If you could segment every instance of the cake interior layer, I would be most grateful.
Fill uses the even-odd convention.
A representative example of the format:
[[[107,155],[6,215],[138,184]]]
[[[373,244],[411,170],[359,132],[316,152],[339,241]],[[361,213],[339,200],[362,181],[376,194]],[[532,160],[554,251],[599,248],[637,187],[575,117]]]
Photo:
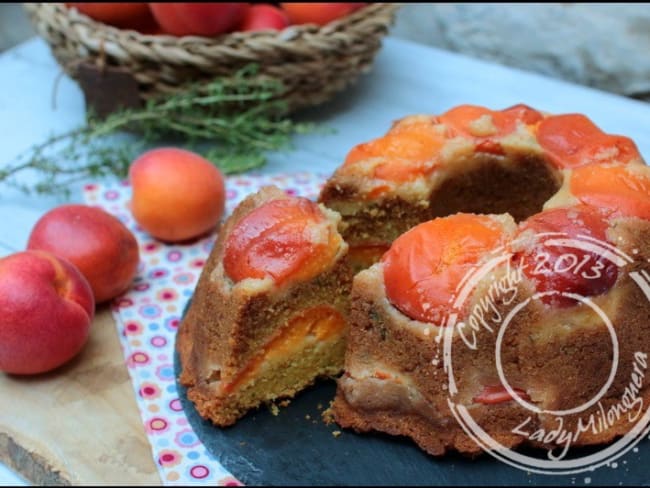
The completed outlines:
[[[224,378],[215,370],[207,387],[190,390],[188,396],[195,402],[200,413],[210,418],[219,425],[228,425],[233,423],[247,411],[266,402],[292,396],[312,383],[320,376],[332,376],[340,373],[343,363],[347,322],[344,316],[334,308],[325,304],[298,311],[284,326],[280,327],[267,343],[245,365],[233,378]]]
[[[380,260],[384,253],[388,251],[390,247],[388,244],[365,245],[359,244],[360,245],[350,246],[347,258],[350,267],[355,274],[360,271],[369,267],[376,262]]]
[[[516,221],[520,221],[542,210],[543,205],[561,186],[561,174],[540,156],[522,153],[510,154],[506,156],[478,152],[465,156],[450,167],[437,169],[431,177],[431,190],[427,199],[417,198],[409,199],[401,195],[391,195],[375,200],[364,200],[352,183],[339,181],[330,184],[324,188],[320,201],[329,207],[341,213],[343,219],[340,230],[350,247],[389,244],[400,235],[419,223],[460,212],[492,214],[510,213]]]
[[[325,343],[341,337],[346,332],[346,319],[335,309],[326,305],[322,305],[301,311],[294,315],[286,325],[280,329],[262,349],[244,367],[232,380],[222,385],[223,392],[227,393],[248,388],[251,383],[275,383],[277,378],[266,378],[269,367],[273,364],[280,364],[284,361],[292,364],[300,358],[305,349],[312,349],[319,343]],[[267,389],[275,392],[277,384]],[[290,383],[295,384],[298,379],[289,379]],[[339,366],[341,361],[332,364]],[[298,378],[304,376],[299,373]],[[328,366],[322,364],[318,367]],[[281,375],[285,377],[289,375]]]
[[[507,158],[478,152],[473,158],[473,163],[470,170],[459,173],[450,173],[433,192],[429,207],[431,218],[450,215],[458,212],[492,214],[508,213],[518,222],[542,210],[544,203],[559,190],[561,183],[558,173],[542,157],[526,154],[521,154]]]

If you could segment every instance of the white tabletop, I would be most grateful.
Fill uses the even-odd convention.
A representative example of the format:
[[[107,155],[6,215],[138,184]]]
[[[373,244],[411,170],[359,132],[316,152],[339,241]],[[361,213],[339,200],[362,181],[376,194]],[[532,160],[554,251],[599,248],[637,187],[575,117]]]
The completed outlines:
[[[340,163],[353,145],[385,133],[393,120],[412,113],[439,114],[458,104],[471,103],[498,109],[519,103],[524,103],[541,110],[558,113],[583,112],[605,131],[627,135],[633,138],[646,158],[650,157],[650,105],[645,103],[521,71],[483,62],[463,56],[389,37],[385,41],[370,74],[332,103],[303,113],[300,118],[321,122],[337,131],[331,134],[312,134],[295,137],[295,150],[272,154],[264,172],[310,170],[329,173]],[[52,104],[55,81],[61,70],[41,39],[33,39],[0,55],[0,165],[6,164],[34,144],[42,141],[49,135],[72,128],[84,121],[83,95],[77,85],[65,75],[59,80],[56,92],[56,108]],[[63,198],[26,196],[0,183],[0,257],[24,248],[32,226],[45,211],[62,202]],[[17,478],[0,464],[0,484],[25,484],[22,479]],[[81,193],[75,188],[69,201],[81,202]]]

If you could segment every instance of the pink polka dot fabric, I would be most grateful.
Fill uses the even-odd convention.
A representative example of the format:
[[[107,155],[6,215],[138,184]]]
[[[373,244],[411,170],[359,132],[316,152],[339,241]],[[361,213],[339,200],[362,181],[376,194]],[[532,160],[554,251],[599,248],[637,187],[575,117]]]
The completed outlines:
[[[178,397],[174,374],[174,351],[175,337],[184,307],[192,295],[202,269],[216,238],[215,233],[190,243],[179,245],[166,244],[154,239],[137,226],[128,208],[131,192],[127,181],[116,184],[108,185],[89,184],[84,187],[84,198],[87,204],[100,207],[119,218],[135,235],[140,247],[140,262],[137,275],[130,289],[111,303],[111,310],[114,318],[145,430],[151,445],[153,457],[164,485],[206,484],[226,486],[236,486],[241,484],[207,451],[189,424]],[[290,194],[315,199],[325,180],[326,176],[307,173],[238,176],[226,178],[226,216],[230,214],[236,205],[245,197],[266,185],[275,185]]]

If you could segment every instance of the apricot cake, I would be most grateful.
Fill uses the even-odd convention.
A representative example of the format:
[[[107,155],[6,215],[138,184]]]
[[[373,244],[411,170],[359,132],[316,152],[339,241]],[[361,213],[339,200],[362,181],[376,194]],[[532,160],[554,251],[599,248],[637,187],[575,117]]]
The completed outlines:
[[[638,412],[631,407],[650,402],[650,390],[643,381],[650,347],[650,307],[647,269],[650,258],[650,172],[630,139],[604,134],[583,115],[548,116],[521,106],[499,112],[476,107],[459,107],[440,117],[415,116],[400,120],[385,137],[356,147],[323,190],[320,201],[341,212],[343,237],[370,261],[378,259],[367,249],[390,247],[375,264],[354,276],[350,324],[344,370],[331,411],[338,425],[363,432],[375,430],[410,437],[429,454],[440,455],[451,449],[473,455],[485,447],[467,432],[472,424],[500,448],[526,445],[562,448],[607,442],[631,430]],[[548,433],[562,430],[563,446]]]
[[[630,138],[606,134],[582,114],[548,115],[521,104],[501,111],[464,104],[439,116],[413,115],[397,121],[385,136],[356,146],[324,186],[317,204],[268,187],[245,200],[225,223],[203,272],[178,337],[183,383],[201,415],[219,425],[229,425],[259,403],[294,394],[321,375],[335,375],[343,367],[331,413],[340,425],[361,432],[373,430],[410,437],[427,452],[438,456],[451,449],[474,455],[485,447],[467,432],[469,419],[501,447],[525,445],[552,447],[559,437],[576,446],[607,442],[631,429],[631,405],[650,402],[650,392],[644,381],[650,344],[650,172]]]
[[[351,282],[352,277],[345,258],[348,247],[337,231],[339,215],[305,198],[290,197],[276,187],[264,187],[257,193],[246,198],[226,221],[202,272],[191,303],[179,329],[177,342],[182,368],[180,382],[188,388],[188,398],[194,402],[200,415],[221,426],[231,425],[248,410],[265,402],[292,396],[321,376],[337,375],[342,369]]]

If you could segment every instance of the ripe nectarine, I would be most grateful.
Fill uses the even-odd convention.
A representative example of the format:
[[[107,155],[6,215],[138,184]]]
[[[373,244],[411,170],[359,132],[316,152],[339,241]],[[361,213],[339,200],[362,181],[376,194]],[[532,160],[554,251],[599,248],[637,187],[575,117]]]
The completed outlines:
[[[146,232],[163,241],[177,242],[194,238],[206,233],[215,227],[223,214],[225,202],[225,188],[223,176],[219,170],[207,160],[199,155],[190,151],[170,147],[150,150],[134,160],[129,170],[129,177],[132,188],[131,210],[136,221]]]
[[[285,11],[273,5],[267,4],[253,4],[247,11],[242,21],[237,30],[245,32],[251,31],[268,30],[274,30],[279,31],[291,25],[289,19]]]
[[[51,370],[65,363],[77,355],[87,341],[94,312],[95,304],[90,286],[79,270],[66,260],[44,251],[23,251],[0,259],[0,347],[0,371],[16,374],[36,374]]]
[[[68,260],[78,268],[87,279],[94,293],[95,301],[99,303],[112,299],[126,291],[136,274],[139,261],[139,253],[138,244],[133,234],[122,222],[112,215],[96,207],[69,203],[50,210],[39,219],[30,233],[27,248],[35,250],[45,250]]]

